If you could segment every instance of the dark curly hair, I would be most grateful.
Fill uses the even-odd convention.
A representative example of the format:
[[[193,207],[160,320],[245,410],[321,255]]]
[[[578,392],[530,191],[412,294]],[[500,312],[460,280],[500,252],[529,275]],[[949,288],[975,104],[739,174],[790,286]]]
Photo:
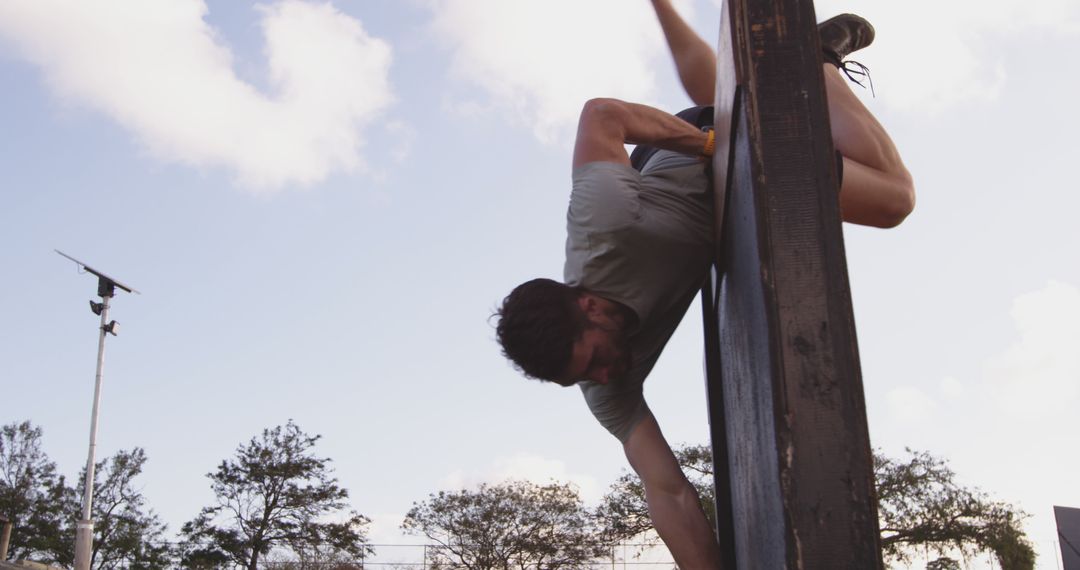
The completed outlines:
[[[529,377],[544,380],[553,381],[569,367],[574,341],[580,337],[585,327],[585,317],[577,303],[581,289],[548,279],[538,278],[519,285],[506,297],[496,314],[499,318],[496,329],[497,339],[502,347],[503,355],[512,361],[517,369]]]

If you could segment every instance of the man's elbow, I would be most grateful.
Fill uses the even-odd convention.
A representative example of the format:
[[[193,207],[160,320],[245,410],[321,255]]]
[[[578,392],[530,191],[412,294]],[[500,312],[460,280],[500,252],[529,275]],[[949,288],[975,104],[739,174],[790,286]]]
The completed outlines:
[[[584,105],[581,114],[580,123],[604,124],[621,123],[621,119],[626,113],[626,103],[620,100],[612,98],[595,98],[587,100]]]

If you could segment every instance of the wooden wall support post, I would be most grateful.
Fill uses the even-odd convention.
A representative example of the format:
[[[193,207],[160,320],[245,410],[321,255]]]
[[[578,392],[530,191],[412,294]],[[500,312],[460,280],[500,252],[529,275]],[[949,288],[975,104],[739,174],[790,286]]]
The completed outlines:
[[[726,0],[721,24],[716,115],[718,150],[713,162],[717,205],[718,256],[716,269],[703,294],[706,323],[706,368],[717,482],[718,531],[729,569],[882,569],[872,461],[839,212],[836,160],[831,140],[820,47],[811,0]]]

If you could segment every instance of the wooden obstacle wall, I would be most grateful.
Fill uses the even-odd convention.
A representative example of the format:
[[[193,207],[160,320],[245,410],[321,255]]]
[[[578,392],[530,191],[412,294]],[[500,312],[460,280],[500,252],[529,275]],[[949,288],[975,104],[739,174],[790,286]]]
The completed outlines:
[[[706,372],[717,489],[718,533],[727,569],[882,569],[872,461],[840,219],[836,159],[831,141],[821,56],[813,3],[799,0],[726,0],[721,23],[716,114],[718,149],[714,161],[718,243],[716,268],[703,293],[706,341]]]

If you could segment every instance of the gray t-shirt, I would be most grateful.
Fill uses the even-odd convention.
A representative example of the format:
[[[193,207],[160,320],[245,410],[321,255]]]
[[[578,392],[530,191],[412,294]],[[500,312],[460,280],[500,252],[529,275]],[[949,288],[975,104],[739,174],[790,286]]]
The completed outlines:
[[[713,257],[713,207],[703,162],[697,158],[661,150],[646,164],[641,173],[626,165],[606,162],[591,162],[573,170],[573,186],[567,218],[565,282],[627,306],[637,315],[639,325],[629,337],[633,360],[630,370],[620,382],[604,385],[589,381],[579,383],[588,406],[600,423],[624,443],[635,425],[649,413],[642,394],[643,383],[700,288]]]

